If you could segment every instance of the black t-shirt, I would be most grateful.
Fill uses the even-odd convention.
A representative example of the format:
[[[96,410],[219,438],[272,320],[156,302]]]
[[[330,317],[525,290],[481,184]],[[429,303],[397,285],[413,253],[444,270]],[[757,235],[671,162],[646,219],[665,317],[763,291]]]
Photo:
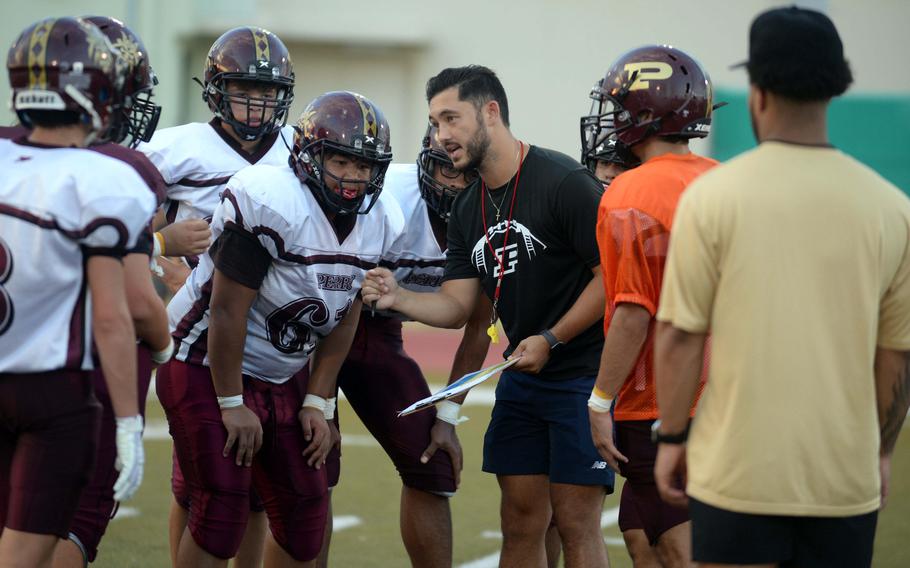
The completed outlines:
[[[498,312],[510,344],[507,355],[524,339],[556,324],[575,302],[593,276],[592,269],[599,265],[599,256],[595,233],[598,208],[604,186],[576,161],[561,153],[532,146],[522,166],[503,265],[505,269],[498,305]],[[490,246],[501,259],[514,181],[514,177],[507,185],[492,190],[492,195],[482,195],[479,181],[461,193],[454,202],[448,226],[447,242],[448,246],[445,279],[479,278],[486,294],[493,299],[499,268]],[[603,345],[603,323],[601,319],[568,343],[554,350],[548,363],[539,374],[540,378],[557,380],[596,374]],[[497,207],[502,200],[501,218],[496,223],[496,208],[491,203],[491,196]],[[486,200],[484,205],[486,218],[481,220],[481,197]]]

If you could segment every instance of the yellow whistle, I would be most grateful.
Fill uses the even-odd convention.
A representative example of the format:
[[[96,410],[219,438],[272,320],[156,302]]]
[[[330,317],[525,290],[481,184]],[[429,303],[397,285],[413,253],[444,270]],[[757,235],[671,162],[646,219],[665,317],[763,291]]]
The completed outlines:
[[[498,331],[495,324],[491,324],[487,330],[487,334],[490,338],[492,343],[496,344],[499,342],[499,338]]]

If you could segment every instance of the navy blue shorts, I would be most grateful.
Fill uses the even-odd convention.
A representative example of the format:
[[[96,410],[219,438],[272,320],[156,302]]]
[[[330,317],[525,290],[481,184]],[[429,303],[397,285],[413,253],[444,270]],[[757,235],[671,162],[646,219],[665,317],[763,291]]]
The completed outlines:
[[[579,485],[601,485],[607,488],[607,493],[613,493],[614,475],[596,449],[591,436],[587,402],[595,381],[595,376],[556,381],[548,381],[521,372],[507,371],[502,374],[496,390],[496,401],[484,442],[483,471],[500,475],[548,475],[550,482]]]

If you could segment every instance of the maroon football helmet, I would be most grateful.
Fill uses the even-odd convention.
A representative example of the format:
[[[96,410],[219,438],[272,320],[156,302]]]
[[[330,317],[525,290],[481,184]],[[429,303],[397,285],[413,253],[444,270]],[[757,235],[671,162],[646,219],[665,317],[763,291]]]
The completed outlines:
[[[362,95],[346,91],[332,91],[319,96],[310,103],[303,112],[295,127],[294,143],[290,159],[293,168],[297,175],[312,191],[323,207],[336,214],[368,213],[376,201],[382,189],[385,174],[392,159],[389,126],[380,108]],[[371,164],[370,178],[367,182],[337,178],[325,170],[324,164],[327,157],[334,154],[343,154],[352,158],[364,160]],[[355,198],[348,199],[330,190],[325,183],[326,176],[333,177],[339,184],[366,184],[365,190]],[[369,203],[363,208],[363,202],[369,196]]]
[[[27,27],[13,44],[8,53],[7,66],[13,94],[13,107],[23,125],[32,129],[31,113],[47,116],[47,112],[70,113],[81,122],[90,126],[89,142],[105,141],[118,131],[121,117],[122,95],[126,66],[107,38],[94,24],[78,18],[46,18]]]
[[[455,198],[463,189],[439,181],[434,176],[437,170],[441,173],[443,178],[455,179],[462,175],[468,185],[478,178],[477,170],[465,172],[456,169],[444,149],[436,139],[436,129],[430,124],[422,141],[422,146],[417,161],[419,188],[422,196],[430,209],[447,221],[450,215],[452,204]]]
[[[294,74],[289,51],[279,37],[265,29],[254,27],[239,27],[227,31],[215,41],[208,52],[204,72],[202,97],[214,114],[232,127],[235,132],[245,140],[255,140],[284,126],[293,100]],[[276,87],[275,97],[253,97],[237,94],[232,95],[227,92],[226,81],[247,81],[261,83]],[[251,126],[235,117],[230,102],[245,104],[248,117],[259,116],[258,124]]]
[[[124,115],[119,132],[115,133],[112,141],[119,143],[125,142],[129,147],[134,148],[141,142],[148,142],[155,130],[161,113],[161,107],[152,102],[153,88],[158,84],[158,80],[150,64],[148,53],[141,39],[122,22],[114,18],[103,16],[91,16],[84,18],[97,26],[108,38],[128,67],[126,79],[123,87],[124,103],[123,109]]]
[[[613,136],[617,142],[617,146],[629,148],[652,136],[669,136],[685,138],[701,138],[708,135],[714,108],[712,84],[708,75],[697,61],[679,49],[663,45],[651,45],[632,50],[618,58],[590,93],[593,100],[591,115],[581,118],[581,134],[583,149],[583,159],[594,152]]]

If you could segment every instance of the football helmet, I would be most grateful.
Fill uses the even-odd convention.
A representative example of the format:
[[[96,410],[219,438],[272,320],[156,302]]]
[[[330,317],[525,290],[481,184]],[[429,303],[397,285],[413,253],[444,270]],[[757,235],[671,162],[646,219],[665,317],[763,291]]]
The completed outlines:
[[[466,184],[472,183],[477,177],[477,171],[463,172],[456,169],[444,149],[436,139],[436,128],[430,125],[427,130],[422,142],[422,146],[417,161],[419,188],[422,196],[431,210],[447,221],[450,215],[452,204],[455,198],[463,189],[439,181],[433,176],[438,170],[443,178],[456,179],[463,174]]]
[[[345,91],[332,91],[319,96],[306,107],[295,126],[295,136],[290,158],[291,165],[299,178],[309,187],[326,210],[335,214],[368,213],[376,201],[382,189],[385,174],[392,159],[389,126],[380,108],[368,99],[356,93]],[[327,156],[341,154],[357,159],[367,161],[371,166],[370,179],[366,181],[343,179],[332,175],[324,166]],[[339,184],[366,184],[364,190],[355,198],[346,198],[328,188],[325,182],[327,175]],[[368,195],[370,199],[364,208],[363,203]]]
[[[650,45],[635,49],[619,57],[591,92],[592,106],[590,115],[582,117],[580,126],[583,148],[596,149],[614,136],[618,145],[630,148],[652,136],[671,136],[685,138],[701,138],[708,135],[714,108],[712,84],[708,75],[696,60],[679,49],[664,45]]]
[[[202,97],[214,114],[232,127],[235,132],[245,140],[251,141],[278,130],[286,124],[289,110],[293,101],[294,73],[289,51],[281,40],[273,33],[259,27],[239,27],[227,31],[214,42],[207,55],[204,72]],[[227,81],[251,81],[276,87],[276,94],[272,97],[253,97],[243,94],[230,94],[227,89]],[[232,102],[246,105],[246,116],[253,117],[258,113],[261,118],[254,127],[235,117],[231,106]]]
[[[153,88],[158,84],[158,80],[150,64],[148,53],[141,39],[122,22],[114,18],[102,16],[92,16],[84,18],[98,27],[108,38],[128,67],[127,73],[123,89],[123,117],[120,124],[121,128],[113,135],[112,142],[125,143],[131,148],[135,148],[140,142],[148,142],[155,130],[161,113],[161,107],[152,102]]]
[[[86,143],[110,140],[120,127],[123,85],[125,80],[126,65],[108,39],[95,25],[80,18],[46,18],[32,24],[21,33],[8,51],[7,66],[13,96],[12,105],[23,125],[29,128],[34,126],[29,113],[70,112],[91,129]]]
[[[628,147],[618,143],[615,137],[610,137],[602,141],[597,147],[591,147],[591,140],[595,139],[595,135],[589,130],[588,132],[582,131],[582,156],[581,161],[592,173],[595,172],[598,161],[604,161],[617,164],[627,169],[635,168],[641,164],[640,159],[631,152]]]

